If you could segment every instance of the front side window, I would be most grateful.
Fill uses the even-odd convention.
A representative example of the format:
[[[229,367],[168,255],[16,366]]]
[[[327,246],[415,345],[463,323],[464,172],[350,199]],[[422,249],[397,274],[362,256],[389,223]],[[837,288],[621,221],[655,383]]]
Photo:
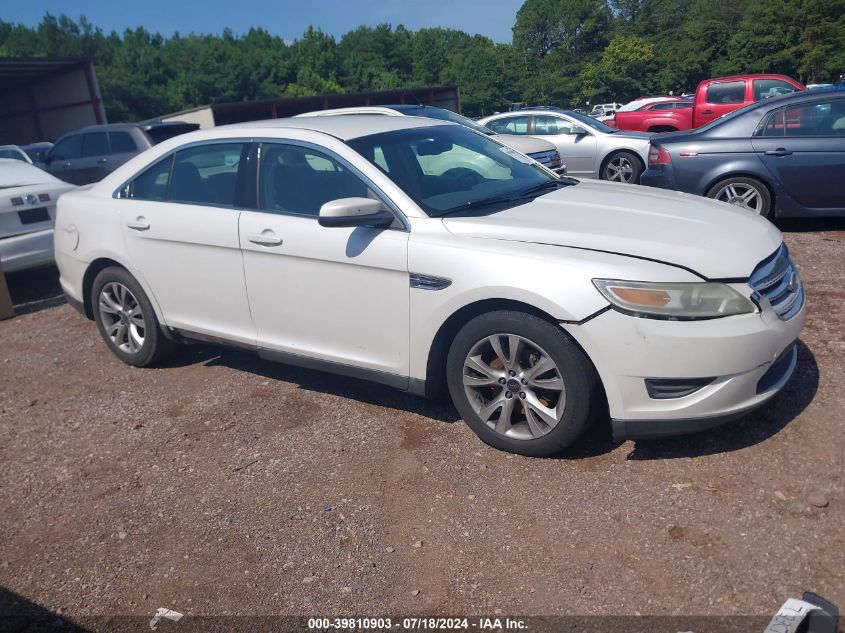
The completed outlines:
[[[366,184],[345,166],[330,156],[317,150],[301,146],[276,143],[268,143],[261,146],[259,169],[259,208],[266,211],[307,216],[316,218],[322,205],[332,200],[353,197],[374,197]]]
[[[51,160],[70,160],[82,157],[82,135],[76,134],[71,136],[66,137],[58,142],[50,151],[49,155]]]
[[[110,153],[108,139],[106,132],[96,132],[94,133],[88,133],[84,135],[82,145],[82,157],[92,157],[105,156]]]
[[[710,104],[734,104],[743,103],[745,99],[745,81],[727,82],[713,83],[708,86],[706,92],[706,102]]]
[[[513,116],[494,120],[487,123],[487,127],[497,134],[512,134],[523,135],[528,133],[529,116]]]
[[[795,92],[797,88],[785,81],[778,79],[757,79],[752,81],[753,96],[753,100],[757,101],[781,95],[788,94]]]
[[[526,196],[567,184],[572,181],[558,179],[534,162],[511,149],[462,127],[450,125],[399,130],[362,137],[347,142],[352,148],[373,164],[377,164],[377,156],[385,161],[387,176],[419,205],[431,217],[464,212],[486,212],[517,205],[526,200]]]
[[[570,134],[574,124],[563,118],[546,115],[536,115],[534,121],[534,134],[539,135],[553,135]]]

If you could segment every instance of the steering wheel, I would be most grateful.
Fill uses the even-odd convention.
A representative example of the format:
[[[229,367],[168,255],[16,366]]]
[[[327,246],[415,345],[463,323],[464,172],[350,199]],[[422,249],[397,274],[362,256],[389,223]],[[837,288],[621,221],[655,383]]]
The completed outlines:
[[[479,173],[471,169],[462,167],[456,167],[445,171],[442,176],[454,179],[456,185],[462,190],[468,190],[481,183],[484,179]]]

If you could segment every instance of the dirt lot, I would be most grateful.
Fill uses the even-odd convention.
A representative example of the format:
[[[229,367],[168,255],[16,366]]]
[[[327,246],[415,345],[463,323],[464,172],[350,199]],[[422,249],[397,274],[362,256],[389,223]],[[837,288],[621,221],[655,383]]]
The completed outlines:
[[[141,370],[125,366],[106,350],[95,327],[62,302],[52,270],[11,277],[10,285],[22,316],[0,324],[0,587],[70,619],[90,614],[152,614],[162,605],[190,614],[529,614],[771,614],[784,599],[812,589],[845,608],[845,414],[845,256],[845,222],[787,228],[786,238],[808,288],[809,313],[797,373],[785,390],[762,410],[733,425],[688,438],[613,445],[601,431],[562,459],[530,459],[498,453],[479,442],[448,404],[427,402],[373,385],[261,361],[248,354],[204,346],[185,347],[164,368]]]

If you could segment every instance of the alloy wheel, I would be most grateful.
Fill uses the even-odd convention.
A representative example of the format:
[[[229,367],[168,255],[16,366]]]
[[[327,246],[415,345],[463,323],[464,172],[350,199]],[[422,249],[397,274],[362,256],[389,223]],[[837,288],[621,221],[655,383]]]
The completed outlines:
[[[634,173],[634,167],[630,160],[622,156],[618,156],[611,159],[607,164],[605,168],[605,179],[609,181],[628,183],[632,181]]]
[[[118,282],[113,281],[104,285],[100,293],[98,305],[100,317],[105,331],[112,343],[120,350],[126,353],[133,354],[138,353],[144,345],[146,330],[146,323],[141,306],[129,288]]]
[[[736,183],[728,184],[720,188],[714,197],[717,200],[734,204],[758,214],[762,213],[763,209],[763,198],[759,190],[752,185],[744,183]]]
[[[483,339],[475,344],[465,358],[462,375],[465,393],[472,408],[485,424],[499,434],[513,439],[530,440],[544,436],[559,423],[563,415],[566,401],[565,386],[560,370],[549,354],[531,340],[515,334],[494,334]]]

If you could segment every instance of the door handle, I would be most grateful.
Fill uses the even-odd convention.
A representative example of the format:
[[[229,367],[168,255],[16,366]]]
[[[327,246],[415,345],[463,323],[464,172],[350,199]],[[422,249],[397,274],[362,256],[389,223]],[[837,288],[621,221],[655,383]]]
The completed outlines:
[[[71,165],[71,163],[69,162],[63,162],[61,166],[65,168],[70,167]]]
[[[278,246],[284,243],[282,239],[271,234],[254,234],[248,238],[251,243],[263,246]]]
[[[709,110],[705,110],[701,113],[706,114],[713,114],[713,110],[707,109]]]
[[[791,155],[792,152],[783,148],[778,148],[774,150],[765,151],[764,154],[770,156],[784,156]]]
[[[131,221],[127,222],[128,228],[138,231],[145,231],[150,228],[150,224],[142,217],[138,217],[135,221]]]
[[[101,158],[97,160],[97,163],[102,164],[109,162],[107,158]]]

